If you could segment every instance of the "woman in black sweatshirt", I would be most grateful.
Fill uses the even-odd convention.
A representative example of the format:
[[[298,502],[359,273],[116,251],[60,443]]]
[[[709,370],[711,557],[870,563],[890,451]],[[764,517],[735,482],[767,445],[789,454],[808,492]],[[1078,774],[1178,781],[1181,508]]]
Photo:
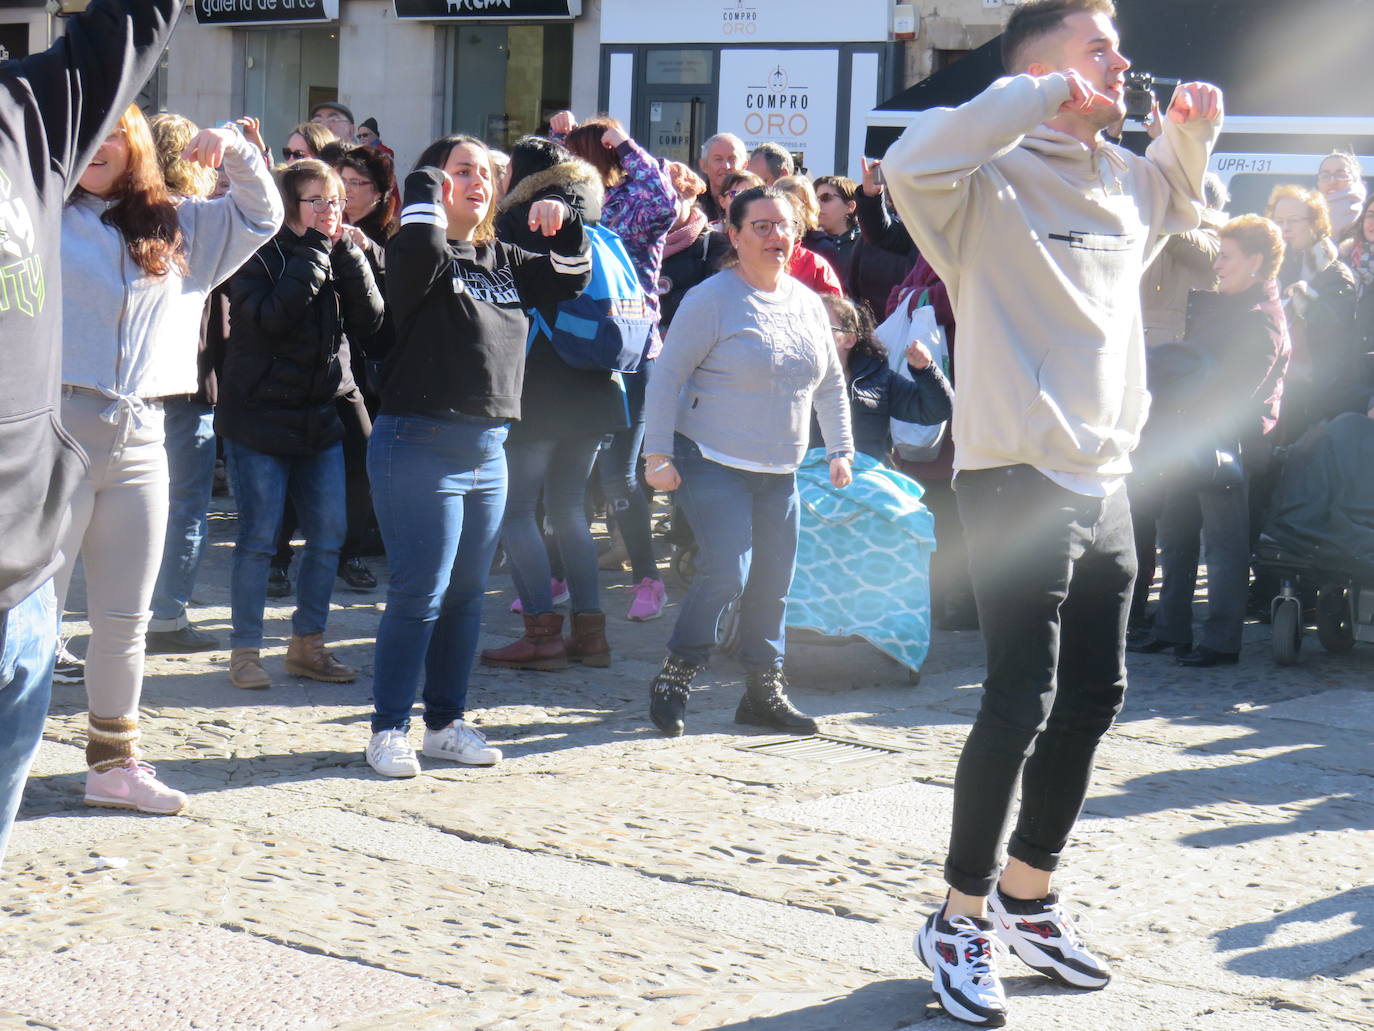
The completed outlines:
[[[482,601],[505,507],[507,478],[504,445],[509,422],[520,418],[529,308],[550,306],[577,295],[590,280],[591,262],[579,217],[565,202],[552,197],[530,205],[528,229],[550,240],[551,252],[542,255],[496,241],[493,226],[493,186],[489,152],[479,140],[455,134],[432,143],[405,182],[401,227],[386,248],[388,299],[397,335],[383,370],[381,410],[369,444],[368,471],[391,572],[386,609],[378,631],[375,660],[373,734],[365,755],[372,768],[386,777],[416,776],[420,767],[407,737],[410,713],[423,674],[426,729],[422,751],[429,757],[491,766],[502,757],[464,717],[468,682],[479,634]]]

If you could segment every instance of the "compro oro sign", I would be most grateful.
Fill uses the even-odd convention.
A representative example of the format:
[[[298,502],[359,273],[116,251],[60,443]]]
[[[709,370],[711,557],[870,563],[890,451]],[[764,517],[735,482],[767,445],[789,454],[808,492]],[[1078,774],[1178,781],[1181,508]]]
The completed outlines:
[[[810,174],[829,174],[833,169],[836,144],[836,98],[839,56],[836,50],[759,50],[723,49],[720,58],[718,129],[738,134],[750,149],[765,141],[777,142],[791,152],[800,153]]]
[[[338,19],[339,0],[193,0],[197,21],[202,24],[223,25],[306,23],[333,21]]]

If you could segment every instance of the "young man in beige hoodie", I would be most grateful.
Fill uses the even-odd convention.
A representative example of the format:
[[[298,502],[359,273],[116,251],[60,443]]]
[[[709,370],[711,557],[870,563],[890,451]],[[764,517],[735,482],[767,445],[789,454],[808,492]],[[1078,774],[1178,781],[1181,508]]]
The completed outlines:
[[[946,869],[950,897],[917,935],[917,952],[932,971],[936,996],[952,1017],[991,1027],[1006,1022],[1006,1001],[993,960],[994,936],[1032,967],[1069,986],[1101,989],[1111,973],[1078,939],[1061,911],[1050,881],[1083,803],[1098,742],[1116,717],[1125,691],[1124,636],[1136,565],[1124,479],[1147,412],[1140,290],[1141,275],[1168,235],[1198,226],[1202,176],[1221,121],[1221,97],[1216,87],[1193,82],[1175,90],[1162,133],[1142,158],[1104,141],[1099,131],[1123,116],[1125,70],[1111,0],[1030,0],[1016,7],[1003,36],[1003,63],[1010,74],[960,108],[922,111],[885,156],[882,168],[894,202],[921,251],[948,286],[958,322],[955,483],[987,654],[983,700],[956,773],[953,829]],[[1019,777],[1022,802],[1003,870],[998,857],[1011,820]]]

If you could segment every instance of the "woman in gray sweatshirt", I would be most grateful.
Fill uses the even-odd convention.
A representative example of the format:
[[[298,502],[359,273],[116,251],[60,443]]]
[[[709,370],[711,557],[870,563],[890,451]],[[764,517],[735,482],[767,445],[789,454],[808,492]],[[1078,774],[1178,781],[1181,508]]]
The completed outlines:
[[[814,404],[830,460],[830,479],[837,488],[848,485],[854,449],[843,372],[831,338],[829,318],[819,297],[786,272],[797,237],[796,213],[787,194],[770,187],[754,187],[734,198],[729,211],[729,234],[739,261],[688,292],[681,304],[647,390],[644,450],[649,484],[658,490],[678,490],[698,541],[697,571],[668,646],[669,654],[650,688],[650,718],[669,737],[682,734],[690,683],[707,663],[725,607],[740,596],[740,656],[746,671],[746,692],[736,712],[736,722],[811,734],[817,726],[789,703],[783,673],[785,602],[794,571],[798,536],[798,500],[794,475],[807,449],[811,411]]]
[[[90,634],[85,671],[89,709],[86,804],[171,814],[184,808],[187,796],[157,781],[152,768],[139,760],[137,721],[150,602],[162,550],[168,506],[168,481],[161,398],[197,390],[197,336],[206,296],[274,233],[283,218],[279,195],[259,152],[234,129],[203,129],[186,148],[187,160],[223,169],[231,185],[229,195],[214,201],[187,200],[177,206],[168,194],[144,114],[132,105],[98,150],[63,214],[63,424],[89,457],[88,467],[74,494],[62,546],[64,564],[56,576],[59,614],[78,554],[83,558]]]

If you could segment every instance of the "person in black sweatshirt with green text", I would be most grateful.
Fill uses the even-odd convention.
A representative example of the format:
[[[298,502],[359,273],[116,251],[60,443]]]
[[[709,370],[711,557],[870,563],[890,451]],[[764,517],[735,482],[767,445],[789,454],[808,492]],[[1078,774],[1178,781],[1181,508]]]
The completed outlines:
[[[0,370],[0,577],[0,859],[46,716],[57,630],[51,577],[60,564],[59,544],[69,498],[84,470],[84,456],[61,428],[57,416],[61,373],[61,270],[58,258],[63,206],[92,156],[145,81],[169,37],[181,4],[175,0],[93,0],[88,10],[70,20],[65,36],[45,52],[0,65]]]
[[[415,751],[407,739],[410,711],[424,676],[424,755],[474,765],[494,765],[502,756],[464,717],[468,682],[479,637],[482,599],[505,508],[507,475],[504,445],[509,421],[520,418],[530,308],[546,309],[581,292],[589,281],[592,266],[580,218],[563,200],[549,197],[532,204],[527,215],[529,229],[550,239],[551,253],[539,254],[497,241],[493,227],[494,186],[487,147],[470,136],[447,136],[428,146],[405,183],[401,227],[386,247],[387,297],[397,333],[383,370],[381,409],[369,443],[368,466],[376,512],[390,562],[390,584],[375,651],[373,733],[365,754],[371,767],[383,776],[408,777],[420,772]]]

